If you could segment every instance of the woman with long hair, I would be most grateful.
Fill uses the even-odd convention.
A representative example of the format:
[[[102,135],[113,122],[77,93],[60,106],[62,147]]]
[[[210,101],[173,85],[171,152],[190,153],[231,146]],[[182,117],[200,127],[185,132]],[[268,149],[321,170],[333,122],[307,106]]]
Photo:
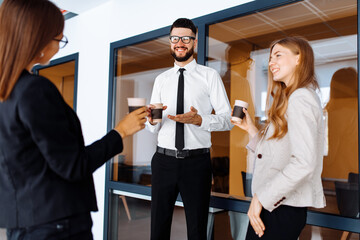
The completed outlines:
[[[45,78],[32,74],[31,70],[35,64],[47,64],[59,50],[59,43],[67,44],[67,39],[63,36],[64,18],[59,9],[48,0],[4,0],[0,8],[0,199],[0,228],[7,228],[8,240],[33,239],[39,240],[60,239],[92,239],[90,211],[97,211],[97,207],[92,173],[109,159],[122,151],[123,147],[122,139],[145,127],[146,108],[144,107],[129,114],[112,130],[101,139],[88,146],[84,146],[84,142],[80,122],[76,114],[65,102],[55,85]]]
[[[258,239],[297,240],[306,223],[307,207],[321,208],[325,206],[325,201],[321,179],[324,145],[324,128],[322,110],[320,100],[316,92],[319,87],[315,75],[313,50],[307,41],[299,37],[288,37],[271,43],[268,70],[267,120],[264,128],[260,131],[256,128],[247,111],[244,109],[245,117],[241,123],[233,122],[233,124],[248,132],[251,139],[247,147],[254,155],[255,161],[252,184],[253,197],[248,212],[250,222],[246,239]]]

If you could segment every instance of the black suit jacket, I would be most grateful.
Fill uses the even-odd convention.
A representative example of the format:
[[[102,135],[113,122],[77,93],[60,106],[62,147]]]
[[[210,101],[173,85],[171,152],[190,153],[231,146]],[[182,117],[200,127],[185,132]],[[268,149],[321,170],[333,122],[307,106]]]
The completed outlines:
[[[113,130],[99,140],[90,145],[85,147],[79,120],[76,114],[65,102],[56,87],[48,79],[23,71],[8,100],[0,103],[0,227],[10,228],[21,227],[27,227],[44,223],[70,216],[91,211],[96,211],[97,207],[92,173],[109,159],[122,151],[123,147],[121,136]]]

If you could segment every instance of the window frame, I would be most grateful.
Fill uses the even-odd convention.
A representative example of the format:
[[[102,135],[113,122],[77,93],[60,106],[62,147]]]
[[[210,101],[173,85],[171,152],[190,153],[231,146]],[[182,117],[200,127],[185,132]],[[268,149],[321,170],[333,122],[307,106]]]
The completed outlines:
[[[73,61],[75,61],[74,83],[74,94],[73,105],[73,109],[76,113],[77,103],[77,98],[78,78],[78,69],[79,53],[75,53],[70,55],[69,55],[50,61],[50,63],[48,65],[44,66],[40,65],[34,66],[32,70],[34,74],[39,75],[39,71],[43,69],[44,69],[58,65]]]
[[[193,19],[192,20],[198,28],[198,42],[197,63],[205,65],[207,60],[208,44],[208,33],[209,25],[252,14],[258,11],[262,11],[283,6],[289,4],[302,1],[302,0],[271,0],[267,1],[254,1],[217,12]],[[170,26],[169,26],[122,40],[114,42],[110,44],[110,58],[109,81],[108,108],[108,132],[114,127],[114,110],[116,82],[114,76],[116,76],[116,49],[152,40],[168,35],[170,30]],[[107,161],[106,165],[104,221],[104,239],[107,239],[109,223],[109,204],[113,190],[121,191],[123,193],[128,193],[129,197],[143,196],[143,199],[148,199],[151,195],[151,188],[146,186],[111,181],[110,178],[111,163]],[[330,228],[345,231],[360,233],[360,218],[351,218],[327,213],[308,210],[307,220],[307,224],[326,228]],[[210,203],[211,207],[223,209],[236,212],[247,213],[250,203],[249,201],[237,199],[233,199],[211,196]],[[358,16],[357,24],[358,26],[357,49],[358,85],[359,83],[359,73],[360,67],[359,56],[360,40],[359,35],[360,23],[360,19]],[[357,0],[357,15],[359,16],[359,6],[360,0]],[[358,97],[358,116],[360,111],[360,98]],[[359,173],[360,171],[360,162],[358,157]],[[357,94],[360,96],[360,87]],[[358,133],[358,138],[360,141],[360,136]],[[358,123],[360,126],[360,117]]]

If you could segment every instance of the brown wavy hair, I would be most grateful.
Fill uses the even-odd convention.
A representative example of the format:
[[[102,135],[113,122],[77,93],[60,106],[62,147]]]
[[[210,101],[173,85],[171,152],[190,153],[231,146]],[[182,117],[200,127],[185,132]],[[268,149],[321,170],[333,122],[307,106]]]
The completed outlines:
[[[287,110],[289,97],[297,88],[310,87],[318,90],[319,86],[315,76],[314,63],[314,56],[312,48],[308,42],[308,41],[301,37],[287,37],[273,42],[270,47],[270,56],[275,45],[278,44],[290,50],[294,54],[299,56],[299,64],[296,66],[294,74],[294,79],[288,87],[282,82],[274,81],[272,71],[271,73],[269,65],[268,67],[268,76],[267,105],[267,109],[266,113],[267,117],[265,128],[261,131],[261,135],[265,135],[265,129],[271,124],[273,124],[275,129],[273,135],[268,139],[280,139],[286,135],[288,128],[287,120],[285,115]]]
[[[51,2],[47,0],[4,0],[0,8],[0,101],[2,102],[8,99],[20,75],[32,61],[36,59],[44,48],[57,36],[63,32],[64,24],[64,18],[59,8]]]

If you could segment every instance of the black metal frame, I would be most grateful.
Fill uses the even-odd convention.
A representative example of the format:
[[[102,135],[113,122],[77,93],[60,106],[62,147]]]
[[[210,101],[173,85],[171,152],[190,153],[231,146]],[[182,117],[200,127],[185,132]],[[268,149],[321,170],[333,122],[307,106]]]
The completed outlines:
[[[212,24],[247,15],[268,9],[274,8],[296,2],[303,1],[301,0],[258,0],[241,5],[200,17],[192,19],[195,24],[198,28],[198,42],[197,63],[205,65],[207,60],[208,44],[208,26]],[[114,79],[116,68],[116,57],[115,53],[116,49],[151,40],[168,35],[171,26],[167,26],[156,30],[115,42],[110,44],[110,60],[109,83],[108,108],[108,130],[112,129],[114,125],[114,107],[116,83]],[[307,224],[346,231],[360,233],[360,219],[356,218],[350,218],[331,214],[312,211],[308,210]],[[105,194],[104,225],[104,240],[108,239],[109,213],[109,203],[112,190],[116,190],[149,196],[151,195],[151,191],[150,187],[132,184],[110,181],[110,161],[106,165]],[[210,206],[231,211],[246,213],[249,207],[250,202],[245,200],[234,199],[212,196]],[[357,11],[359,17],[359,6],[360,0],[357,0]],[[359,57],[360,41],[358,36],[358,47],[357,51]],[[360,111],[360,102],[358,97],[358,114]],[[360,21],[358,16],[358,33],[359,31]],[[360,64],[358,59],[358,69],[360,69]],[[360,171],[360,163],[359,165],[359,173]]]
[[[76,113],[77,102],[77,98],[78,78],[78,69],[79,53],[75,53],[70,55],[69,55],[50,61],[50,63],[48,65],[44,66],[38,65],[36,66],[32,69],[33,73],[38,75],[39,71],[39,70],[55,66],[57,65],[66,63],[71,61],[75,61],[75,65],[74,82],[74,93],[73,108]]]

